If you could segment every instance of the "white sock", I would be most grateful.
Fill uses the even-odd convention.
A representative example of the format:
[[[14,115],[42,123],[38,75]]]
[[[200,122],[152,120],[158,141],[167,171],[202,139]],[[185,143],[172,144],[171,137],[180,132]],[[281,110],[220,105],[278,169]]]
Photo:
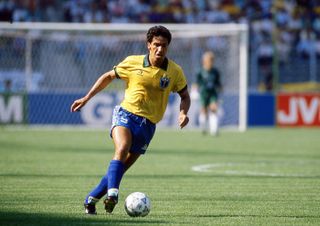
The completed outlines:
[[[199,122],[201,130],[206,131],[207,125],[206,126],[207,122],[206,124],[207,119],[206,121],[206,115],[201,113],[200,112],[199,118]]]
[[[93,204],[93,205],[97,203],[97,202],[100,200],[92,196],[89,196],[87,200],[87,204]]]
[[[119,190],[115,188],[110,188],[112,189],[108,189],[108,196],[110,196],[117,197],[119,192]]]
[[[218,117],[216,113],[210,113],[209,116],[209,122],[210,130],[210,134],[215,135],[217,135],[218,131]]]

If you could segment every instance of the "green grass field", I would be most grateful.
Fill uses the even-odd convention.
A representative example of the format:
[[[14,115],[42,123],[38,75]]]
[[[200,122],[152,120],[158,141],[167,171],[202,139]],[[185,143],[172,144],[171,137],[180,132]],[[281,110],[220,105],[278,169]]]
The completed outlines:
[[[223,131],[218,138],[203,136],[198,132],[184,131],[157,131],[147,153],[124,176],[121,187],[119,204],[112,215],[105,214],[101,201],[97,206],[98,216],[88,216],[84,214],[82,204],[85,196],[99,181],[106,170],[113,153],[112,141],[107,135],[107,131],[74,129],[73,131],[60,129],[20,129],[1,127],[0,132],[0,192],[1,196],[0,215],[0,225],[72,225],[200,225],[320,225],[320,129],[251,129],[244,133]],[[150,214],[143,218],[131,218],[126,215],[123,206],[125,197],[133,191],[143,191],[149,196],[153,205]]]

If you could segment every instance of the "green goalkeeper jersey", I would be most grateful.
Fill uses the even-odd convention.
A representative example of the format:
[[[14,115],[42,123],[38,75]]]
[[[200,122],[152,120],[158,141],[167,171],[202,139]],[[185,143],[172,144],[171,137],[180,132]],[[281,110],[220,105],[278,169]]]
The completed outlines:
[[[202,95],[210,94],[218,96],[217,95],[221,88],[221,82],[220,75],[219,71],[215,68],[212,68],[212,69],[208,71],[203,69],[197,74],[197,82],[201,96]]]

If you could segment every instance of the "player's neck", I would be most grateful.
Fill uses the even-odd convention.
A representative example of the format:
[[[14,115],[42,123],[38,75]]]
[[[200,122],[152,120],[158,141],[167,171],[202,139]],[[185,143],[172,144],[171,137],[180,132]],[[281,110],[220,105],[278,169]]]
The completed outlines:
[[[149,61],[151,65],[151,66],[158,67],[160,68],[164,61],[164,59],[158,59],[149,57]]]

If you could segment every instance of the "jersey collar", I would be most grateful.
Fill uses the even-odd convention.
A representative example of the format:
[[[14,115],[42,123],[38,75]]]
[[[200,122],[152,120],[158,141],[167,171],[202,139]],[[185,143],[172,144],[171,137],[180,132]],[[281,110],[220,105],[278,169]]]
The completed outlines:
[[[150,67],[151,65],[150,61],[149,60],[149,54],[148,54],[146,55],[145,56],[143,62],[143,67]],[[166,56],[161,66],[159,67],[162,69],[166,71],[168,67],[168,59]]]

